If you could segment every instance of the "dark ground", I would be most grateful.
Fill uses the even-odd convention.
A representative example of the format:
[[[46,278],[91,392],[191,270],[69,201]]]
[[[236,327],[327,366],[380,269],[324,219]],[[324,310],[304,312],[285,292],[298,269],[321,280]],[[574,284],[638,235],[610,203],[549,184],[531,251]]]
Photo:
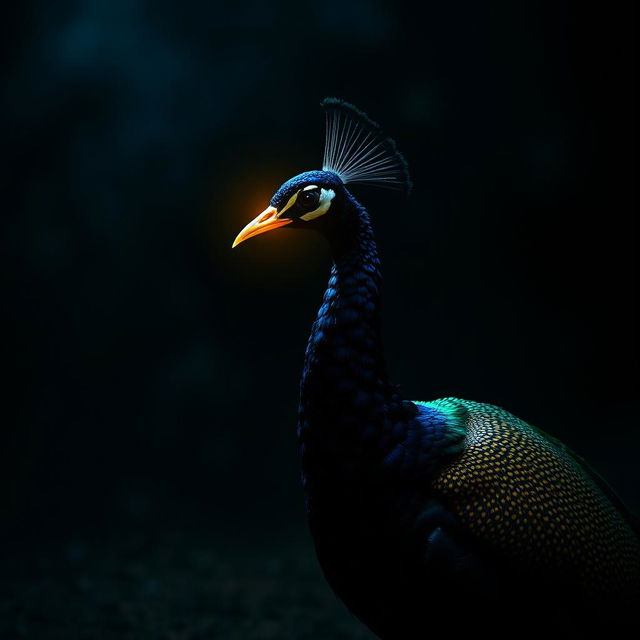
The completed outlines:
[[[381,122],[408,159],[415,187],[409,201],[374,189],[357,191],[372,215],[383,258],[385,355],[393,377],[413,399],[457,396],[501,405],[566,442],[593,464],[637,513],[640,509],[637,349],[636,3],[596,4],[569,1],[411,2],[368,0],[201,2],[77,0],[25,1],[5,7],[2,22],[1,280],[4,327],[0,462],[1,638],[351,638],[370,637],[334,598],[318,571],[306,529],[295,436],[298,383],[307,334],[324,289],[329,266],[326,248],[316,238],[283,230],[229,250],[236,233],[264,207],[281,181],[321,163],[324,122],[318,104],[328,94],[349,100]]]
[[[365,640],[374,637],[347,612],[323,581],[313,554],[300,531],[286,531],[276,535],[261,536],[260,540],[215,540],[202,534],[147,535],[124,532],[121,536],[90,540],[74,539],[39,546],[27,552],[23,546],[6,549],[8,571],[4,576],[0,605],[0,638],[103,639],[127,639],[190,640],[216,638],[234,640],[330,638],[334,639]]]

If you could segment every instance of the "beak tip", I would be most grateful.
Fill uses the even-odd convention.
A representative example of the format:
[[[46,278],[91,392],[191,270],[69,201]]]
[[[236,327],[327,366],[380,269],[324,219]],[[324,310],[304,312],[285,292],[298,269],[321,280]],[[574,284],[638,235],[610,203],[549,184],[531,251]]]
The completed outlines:
[[[241,243],[246,239],[245,235],[243,234],[244,230],[242,232],[236,236],[233,242],[231,247],[232,249],[239,245]]]

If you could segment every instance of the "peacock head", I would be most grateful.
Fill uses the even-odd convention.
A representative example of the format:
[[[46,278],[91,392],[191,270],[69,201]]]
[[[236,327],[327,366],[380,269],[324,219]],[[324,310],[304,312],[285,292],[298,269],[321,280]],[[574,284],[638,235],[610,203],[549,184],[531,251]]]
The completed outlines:
[[[323,169],[301,173],[282,184],[273,196],[268,207],[253,220],[243,228],[234,241],[233,247],[254,236],[282,227],[323,230],[332,223],[339,223],[340,213],[345,211],[345,203],[353,199],[344,185],[358,183],[405,190],[407,194],[412,190],[406,161],[397,149],[394,141],[383,134],[379,126],[364,113],[349,103],[333,98],[326,98],[321,104],[326,114],[326,133]]]

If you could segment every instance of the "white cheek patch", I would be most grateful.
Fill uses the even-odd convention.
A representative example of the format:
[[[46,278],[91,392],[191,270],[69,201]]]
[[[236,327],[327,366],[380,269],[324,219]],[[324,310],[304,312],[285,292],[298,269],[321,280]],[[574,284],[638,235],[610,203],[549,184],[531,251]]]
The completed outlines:
[[[300,216],[300,219],[306,221],[310,221],[326,213],[330,207],[332,199],[335,197],[335,192],[330,189],[321,189],[321,193],[318,207],[313,211]]]

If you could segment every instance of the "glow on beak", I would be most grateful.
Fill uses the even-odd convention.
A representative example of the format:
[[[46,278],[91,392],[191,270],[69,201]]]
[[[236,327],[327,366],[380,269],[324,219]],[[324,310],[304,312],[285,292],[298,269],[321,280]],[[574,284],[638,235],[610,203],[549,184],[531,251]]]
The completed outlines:
[[[245,226],[235,239],[233,243],[232,248],[249,238],[286,225],[292,222],[292,219],[281,219],[277,218],[278,211],[275,207],[269,206],[253,220]]]

